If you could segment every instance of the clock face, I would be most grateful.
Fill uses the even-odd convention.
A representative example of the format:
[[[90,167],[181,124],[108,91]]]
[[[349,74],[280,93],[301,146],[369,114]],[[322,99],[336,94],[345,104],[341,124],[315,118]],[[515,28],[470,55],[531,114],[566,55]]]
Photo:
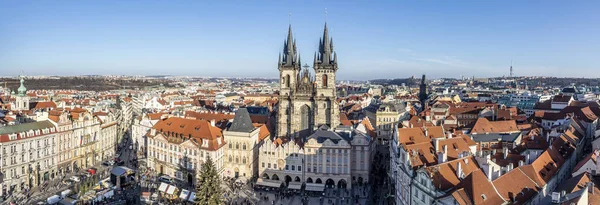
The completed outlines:
[[[277,162],[279,168],[280,167],[281,168],[285,166],[285,161],[283,159],[279,159]]]

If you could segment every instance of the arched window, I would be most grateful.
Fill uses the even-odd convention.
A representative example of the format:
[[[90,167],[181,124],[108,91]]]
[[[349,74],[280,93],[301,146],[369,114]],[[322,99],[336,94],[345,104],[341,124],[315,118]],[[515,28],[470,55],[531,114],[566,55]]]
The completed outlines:
[[[322,85],[325,89],[327,87],[328,81],[328,76],[327,75],[323,75],[322,78]]]
[[[244,165],[245,164],[246,164],[247,161],[245,156],[242,161]]]
[[[236,149],[239,149],[239,145],[240,144],[236,143]]]
[[[285,81],[286,88],[289,88],[290,86],[290,75],[288,74],[287,76],[286,74]]]
[[[246,150],[247,147],[246,144],[243,144],[243,150]]]
[[[232,156],[229,156],[229,162],[232,162]]]

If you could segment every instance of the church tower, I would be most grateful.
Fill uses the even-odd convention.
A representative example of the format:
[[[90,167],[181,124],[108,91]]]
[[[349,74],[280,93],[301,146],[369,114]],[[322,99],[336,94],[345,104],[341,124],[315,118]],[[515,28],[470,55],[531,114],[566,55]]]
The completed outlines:
[[[336,90],[336,72],[338,69],[337,56],[333,49],[332,37],[329,37],[327,25],[325,22],[323,35],[319,43],[319,51],[314,54],[314,66],[316,81],[316,94],[315,99],[316,103],[315,112],[316,119],[315,120],[315,126],[326,125],[330,127],[336,127],[339,123],[339,110],[336,101],[337,97]]]
[[[292,116],[293,112],[293,106],[292,99],[299,80],[300,66],[295,41],[293,37],[291,25],[289,25],[287,38],[284,42],[283,53],[283,57],[280,52],[278,63],[278,68],[280,75],[280,90],[278,106],[277,127],[276,131],[278,136],[288,136],[292,134],[292,126],[293,120]]]
[[[27,91],[26,87],[24,85],[24,76],[20,76],[20,86],[18,89],[18,94],[15,98],[15,110],[29,110],[29,96],[26,95],[26,91]]]
[[[298,55],[296,47],[295,38],[293,40],[291,24],[288,30],[288,35],[286,40],[284,41],[283,56],[280,54],[278,62],[278,67],[280,74],[280,80],[281,78],[280,86],[281,88],[280,95],[284,95],[286,96],[290,95],[298,80],[297,77],[299,73],[300,69],[300,64]]]
[[[282,137],[303,137],[312,134],[316,128],[325,125],[335,129],[339,123],[339,111],[336,99],[335,75],[338,68],[336,55],[333,51],[333,47],[332,40],[329,36],[326,24],[323,35],[320,41],[319,50],[314,57],[314,76],[308,69],[308,64],[301,68],[302,64],[296,49],[295,39],[293,39],[291,25],[288,31],[288,35],[284,44],[283,55],[279,56],[278,67],[280,74],[280,90],[277,119],[277,136]]]
[[[419,99],[421,102],[423,108],[425,108],[425,101],[427,100],[428,96],[427,90],[426,77],[424,73],[421,80],[421,82],[419,90]]]

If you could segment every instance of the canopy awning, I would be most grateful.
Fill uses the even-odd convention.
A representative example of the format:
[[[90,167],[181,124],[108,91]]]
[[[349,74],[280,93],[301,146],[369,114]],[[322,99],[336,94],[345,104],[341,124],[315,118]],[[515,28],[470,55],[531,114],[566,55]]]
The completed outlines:
[[[278,188],[281,186],[281,182],[273,180],[264,180],[261,178],[260,177],[257,181],[256,185],[265,186],[271,187]]]
[[[325,186],[324,184],[308,183],[306,183],[306,186],[305,190],[308,191],[322,192],[324,190]]]
[[[127,173],[129,173],[133,172],[133,170],[127,167],[121,166],[117,166],[119,167],[115,167],[111,170],[111,174],[118,176],[121,176]]]
[[[293,189],[300,190],[302,185],[301,183],[297,182],[289,182],[288,187],[288,189]]]
[[[163,192],[167,192],[166,191],[169,186],[168,184],[161,182],[160,186],[159,187],[159,191]]]
[[[195,192],[191,192],[189,197],[188,200],[188,201],[193,202],[194,202],[194,201],[196,197],[196,193]]]
[[[169,186],[166,192],[166,193],[171,195],[174,194],[174,193],[177,188],[176,186],[170,185]]]
[[[179,198],[180,198],[184,200],[186,200],[190,193],[188,190],[184,189],[183,188],[179,196]]]

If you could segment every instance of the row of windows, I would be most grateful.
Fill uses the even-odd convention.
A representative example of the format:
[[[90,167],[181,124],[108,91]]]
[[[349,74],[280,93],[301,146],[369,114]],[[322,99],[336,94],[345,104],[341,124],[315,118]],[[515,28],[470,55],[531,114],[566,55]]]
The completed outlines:
[[[293,165],[285,165],[284,170],[298,171],[302,171],[302,166],[298,165],[299,166]],[[266,168],[271,168],[276,169],[278,168],[276,163],[270,164],[272,163],[266,163]],[[262,168],[265,168],[265,162],[262,162]],[[271,166],[272,165],[274,166]]]
[[[246,150],[247,148],[247,144],[243,143],[241,147],[242,147],[242,150]],[[236,142],[235,145],[235,149],[239,149],[238,150],[240,149],[240,144]],[[229,149],[233,149],[233,144],[235,143],[229,143]]]
[[[314,166],[313,165],[312,170],[310,166],[309,167],[307,171],[309,172],[318,173],[330,173],[345,174],[349,174],[349,170],[348,166],[339,166],[337,167],[325,166],[325,172],[323,172],[323,166]],[[337,169],[337,173],[336,171]]]

